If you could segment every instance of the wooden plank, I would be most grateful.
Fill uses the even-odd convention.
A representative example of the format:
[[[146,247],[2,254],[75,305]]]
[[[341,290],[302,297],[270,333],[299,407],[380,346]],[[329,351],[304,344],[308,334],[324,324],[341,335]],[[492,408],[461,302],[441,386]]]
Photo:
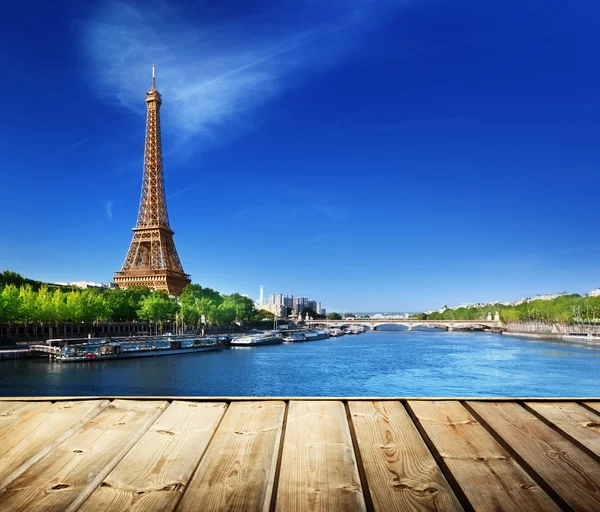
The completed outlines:
[[[375,510],[386,511],[425,510],[448,511],[463,510],[405,409],[399,402],[379,401],[375,402],[349,402],[349,409]]]
[[[272,494],[278,453],[285,411],[285,403],[278,401],[267,402],[234,402],[229,407],[177,508],[178,511],[197,511],[201,502],[201,511],[239,511],[268,510]]]
[[[81,507],[79,511],[158,511],[167,512],[175,508],[227,407],[225,403],[201,403],[173,402],[108,476]]]
[[[434,447],[474,509],[482,511],[513,510],[535,510],[540,511],[559,510],[556,506],[531,478],[489,434],[459,402],[423,401],[412,401],[408,404]]]
[[[319,401],[291,401],[289,407],[281,462],[279,483],[276,499],[276,509],[282,511],[306,511],[329,510],[359,511],[366,510],[359,474],[345,409],[343,402]]]
[[[30,466],[49,452],[58,444],[79,429],[109,405],[109,400],[96,400],[93,401],[46,403],[34,415],[7,428],[0,430],[0,488],[4,487],[17,477]]]
[[[45,457],[33,465],[7,486],[0,490],[0,510],[23,511],[68,510],[71,504],[80,496],[88,496],[154,421],[166,406],[167,402],[139,402],[116,400],[93,419],[86,424],[83,429],[68,438]]]
[[[573,402],[563,402],[538,403],[528,402],[526,405],[532,409],[587,448],[596,455],[600,456],[600,415],[592,412],[578,404]]]
[[[600,464],[531,413],[516,403],[484,403],[470,402],[469,406],[495,431],[497,436],[513,449],[533,471],[539,475],[568,505],[577,510],[600,510]]]
[[[600,413],[600,402],[596,401],[584,401],[584,404],[592,409],[597,412]]]
[[[5,436],[11,434],[16,431],[21,431],[27,423],[38,413],[51,407],[52,403],[42,402],[2,402],[0,405],[0,436]]]

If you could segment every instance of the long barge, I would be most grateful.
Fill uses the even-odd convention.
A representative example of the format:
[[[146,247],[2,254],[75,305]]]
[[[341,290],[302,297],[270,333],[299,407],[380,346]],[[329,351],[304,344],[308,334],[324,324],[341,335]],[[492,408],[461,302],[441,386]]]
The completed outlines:
[[[62,362],[88,362],[118,359],[186,354],[222,349],[222,347],[217,338],[192,338],[178,339],[168,338],[160,339],[138,340],[118,342],[113,341],[85,343],[66,346],[54,357]]]

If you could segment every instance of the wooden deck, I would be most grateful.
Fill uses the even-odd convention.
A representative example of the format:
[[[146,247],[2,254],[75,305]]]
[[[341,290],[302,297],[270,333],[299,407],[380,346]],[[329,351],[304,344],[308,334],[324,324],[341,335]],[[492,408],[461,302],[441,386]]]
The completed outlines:
[[[401,399],[153,398],[0,398],[0,511],[243,511],[482,510],[547,511],[556,510],[600,511],[600,399],[493,399]]]

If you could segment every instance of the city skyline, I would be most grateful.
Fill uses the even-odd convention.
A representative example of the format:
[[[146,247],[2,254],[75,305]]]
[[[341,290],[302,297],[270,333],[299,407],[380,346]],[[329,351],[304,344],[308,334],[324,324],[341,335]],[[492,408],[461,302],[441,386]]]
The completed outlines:
[[[259,7],[222,2],[196,6],[155,2],[150,12],[142,2],[114,2],[8,5],[0,41],[13,50],[2,67],[5,114],[0,145],[5,192],[0,208],[0,267],[43,281],[107,281],[121,264],[136,217],[143,167],[144,101],[151,65],[156,63],[163,103],[163,147],[167,199],[182,264],[196,283],[226,293],[237,292],[255,297],[260,282],[268,289],[298,290],[327,304],[327,311],[420,311],[453,304],[513,300],[562,290],[582,294],[600,286],[600,229],[595,221],[595,190],[599,183],[600,73],[593,64],[600,41],[600,12],[589,2],[509,0],[501,6],[475,5],[465,1],[348,2],[343,6],[321,6],[307,0],[283,6],[268,1]],[[49,41],[43,34],[51,25],[55,34]]]

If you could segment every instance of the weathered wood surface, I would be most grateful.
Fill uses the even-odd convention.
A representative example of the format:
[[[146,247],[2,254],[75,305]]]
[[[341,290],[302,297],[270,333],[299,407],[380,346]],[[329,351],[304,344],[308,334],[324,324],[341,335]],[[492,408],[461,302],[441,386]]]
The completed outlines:
[[[583,401],[584,405],[585,405],[597,413],[600,413],[600,402]]]
[[[0,511],[143,511],[238,510],[283,511],[370,510],[383,511],[424,510],[600,510],[600,400],[539,399],[522,401],[473,399],[468,401],[423,399],[260,399],[131,399],[70,397],[64,401],[0,399]]]
[[[444,476],[401,403],[396,401],[378,401],[376,402],[349,402],[350,413],[375,510],[388,511],[423,510],[450,511],[463,510]]]
[[[596,414],[578,404],[574,403],[548,402],[550,403],[526,403],[527,406],[581,444],[595,454],[600,456],[600,414]]]
[[[28,511],[66,510],[103,471],[109,470],[118,462],[117,458],[138,434],[146,430],[154,420],[157,412],[166,407],[166,402],[132,402],[116,400],[97,416],[86,424],[83,429],[67,439],[54,450],[24,472],[0,491],[0,510]]]
[[[571,507],[576,510],[600,511],[600,463],[595,460],[520,405],[515,403],[470,402],[469,406],[490,426],[505,443]]]
[[[366,509],[364,498],[345,409],[342,402],[313,402],[291,401],[289,406],[285,436],[283,446],[279,484],[276,500],[277,511],[314,511],[329,510],[360,511]]]
[[[0,428],[2,435],[0,446],[0,488],[4,487],[17,477],[29,467],[76,431],[82,428],[89,421],[109,405],[109,400],[95,400],[89,401],[48,403],[36,409],[36,413],[31,416],[27,415],[23,417],[9,428]]]
[[[82,511],[166,511],[173,510],[178,503],[225,411],[226,403],[199,403],[173,402],[108,476],[81,507]]]
[[[532,479],[486,431],[459,402],[412,402],[408,403],[429,438],[474,509],[483,511],[512,510],[532,510],[545,511],[558,509],[550,499],[536,484]]]
[[[268,510],[271,498],[286,404],[280,401],[267,402],[237,402],[230,405],[214,437],[188,487],[177,509],[179,511],[197,511],[200,503],[203,511],[249,511]]]

